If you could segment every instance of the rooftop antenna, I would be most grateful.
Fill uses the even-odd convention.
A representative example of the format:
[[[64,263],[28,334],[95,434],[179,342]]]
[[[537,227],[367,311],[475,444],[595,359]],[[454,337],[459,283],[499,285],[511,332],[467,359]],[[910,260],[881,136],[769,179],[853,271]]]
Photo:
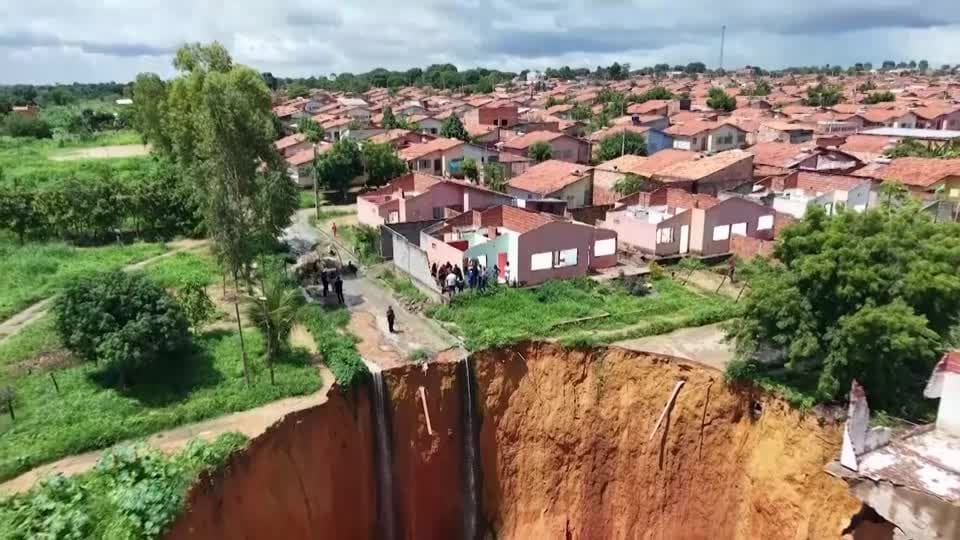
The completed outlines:
[[[726,26],[722,24],[721,33],[720,58],[719,61],[719,70],[723,70],[724,51],[725,41],[725,32]]]

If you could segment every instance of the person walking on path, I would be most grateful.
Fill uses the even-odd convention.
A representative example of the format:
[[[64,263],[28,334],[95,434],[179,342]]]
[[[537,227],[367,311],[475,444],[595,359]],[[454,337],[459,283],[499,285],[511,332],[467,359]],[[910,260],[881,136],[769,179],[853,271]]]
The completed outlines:
[[[337,273],[334,283],[334,289],[336,293],[338,303],[342,305],[345,304],[345,300],[343,290],[343,281],[340,275]]]
[[[456,276],[452,271],[446,275],[446,283],[445,283],[447,291],[451,299],[455,294],[456,290],[457,280]]]
[[[329,279],[326,268],[323,268],[320,273],[320,277],[322,285],[323,291],[323,296],[326,297],[328,293],[329,287]]]
[[[388,328],[390,333],[395,333],[395,327],[394,329],[395,319],[395,314],[392,306],[388,306],[386,313],[386,320],[387,318]]]
[[[331,226],[332,234],[334,237],[335,239],[337,236],[337,227],[336,222],[333,222]]]

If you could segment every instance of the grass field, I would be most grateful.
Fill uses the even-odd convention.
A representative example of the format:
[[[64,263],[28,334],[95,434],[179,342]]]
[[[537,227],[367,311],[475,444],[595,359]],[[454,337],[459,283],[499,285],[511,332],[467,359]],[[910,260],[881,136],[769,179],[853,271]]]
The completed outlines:
[[[142,374],[126,389],[115,388],[105,381],[95,365],[86,364],[54,371],[60,389],[58,394],[48,373],[14,374],[5,370],[3,385],[12,385],[16,392],[15,423],[7,416],[0,417],[0,479],[10,478],[37,465],[69,455],[109,446],[123,440],[145,436],[158,431],[236,411],[250,409],[286,396],[307,394],[318,390],[321,381],[316,368],[308,364],[305,352],[296,351],[276,365],[276,385],[270,385],[264,358],[264,343],[260,333],[250,329],[244,335],[248,355],[251,360],[253,384],[249,389],[244,385],[239,338],[235,332],[213,331],[195,339],[194,351],[157,368],[153,373]],[[45,321],[0,345],[0,359],[7,363],[21,360],[56,344]]]
[[[452,304],[428,308],[428,315],[452,325],[464,337],[467,348],[473,350],[504,345],[532,338],[553,338],[601,343],[667,332],[681,327],[702,325],[735,317],[738,308],[731,300],[717,295],[694,292],[666,278],[654,282],[656,293],[648,296],[635,296],[619,284],[599,284],[587,278],[568,281],[551,281],[536,289],[512,289],[500,287],[487,294],[469,293],[455,298]]]
[[[189,283],[198,282],[205,285],[209,285],[220,281],[221,277],[220,268],[212,254],[206,249],[190,251],[183,251],[161,259],[147,266],[143,270],[149,278],[156,282],[161,286],[168,289],[174,289],[182,287]]]
[[[22,246],[8,239],[0,239],[0,320],[4,320],[31,304],[55,294],[65,283],[89,272],[112,270],[162,253],[167,250],[163,245],[142,243],[85,248],[76,247],[62,243],[28,243]]]
[[[119,131],[99,134],[88,140],[41,140],[22,138],[0,137],[0,170],[3,170],[3,181],[8,182],[18,178],[30,184],[40,184],[59,180],[69,176],[85,177],[111,175],[120,179],[132,178],[143,174],[145,164],[151,159],[147,156],[58,161],[50,157],[66,153],[74,149],[126,144],[138,144],[142,142],[134,131]]]

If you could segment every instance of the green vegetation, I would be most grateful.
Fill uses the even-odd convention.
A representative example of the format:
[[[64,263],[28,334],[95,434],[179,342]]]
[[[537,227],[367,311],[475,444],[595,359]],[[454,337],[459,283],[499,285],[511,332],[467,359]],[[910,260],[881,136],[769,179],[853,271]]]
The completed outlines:
[[[182,509],[189,488],[201,473],[221,466],[231,454],[246,445],[246,438],[237,432],[220,435],[212,444],[197,439],[190,442],[185,449],[173,456],[167,456],[144,445],[118,447],[105,453],[92,471],[71,477],[51,476],[27,492],[0,500],[0,537],[12,540],[53,539],[151,539],[159,537]]]
[[[423,362],[429,359],[429,353],[425,349],[421,348],[418,348],[411,350],[407,356],[407,360],[413,362]]]
[[[465,294],[454,298],[452,304],[428,308],[429,315],[443,322],[455,324],[469,349],[474,350],[506,345],[526,339],[550,337],[571,338],[585,332],[594,332],[596,341],[609,342],[669,331],[684,326],[708,324],[736,316],[738,309],[732,301],[721,296],[694,292],[668,279],[654,280],[655,295],[635,296],[622,284],[602,284],[583,278],[569,281],[550,281],[535,289],[496,288],[491,294]]]
[[[334,375],[337,382],[347,388],[365,380],[369,372],[356,349],[357,338],[345,330],[350,318],[349,310],[329,308],[313,304],[302,307],[298,317],[313,337],[323,361]]]
[[[298,205],[299,209],[312,209],[316,207],[316,203],[317,197],[312,191],[308,191],[304,190],[299,192]]]
[[[888,91],[884,91],[880,92],[872,92],[864,99],[864,103],[869,104],[875,104],[883,102],[892,102],[896,100],[896,96],[892,92]]]
[[[162,287],[168,289],[179,289],[189,284],[196,283],[203,285],[209,285],[221,280],[221,269],[207,249],[200,250],[182,251],[160,259],[144,267],[142,271],[153,281]]]
[[[714,87],[709,90],[707,104],[710,108],[716,111],[730,112],[736,109],[736,99],[728,94],[721,87]]]
[[[12,384],[17,394],[15,423],[5,416],[0,421],[0,479],[10,478],[37,465],[66,456],[100,448],[188,423],[256,407],[287,396],[308,394],[320,388],[320,379],[316,369],[308,364],[306,355],[298,351],[281,358],[276,365],[276,385],[271,385],[264,375],[264,341],[260,333],[247,330],[244,334],[247,354],[251,359],[254,382],[249,387],[244,384],[239,335],[235,332],[212,331],[193,339],[193,350],[179,357],[168,358],[156,369],[142,372],[124,388],[116,386],[97,365],[83,364],[55,371],[59,392],[55,388],[47,372],[38,371],[28,374],[6,373],[3,385]],[[29,347],[51,347],[53,343],[49,323],[42,322],[0,345],[0,360],[11,362],[34,356],[40,349],[29,351]]]
[[[141,142],[135,133],[127,131],[98,134],[88,140],[50,139],[40,140],[25,138],[0,137],[0,169],[3,173],[0,177],[0,183],[9,182],[18,178],[31,185],[39,185],[57,181],[67,177],[77,177],[83,179],[109,177],[124,181],[136,180],[144,175],[143,168],[150,161],[149,157],[106,158],[67,160],[56,160],[50,159],[71,150],[118,144],[135,144]]]
[[[278,358],[288,351],[288,339],[301,307],[304,303],[304,299],[298,286],[285,273],[283,268],[269,267],[262,270],[258,296],[247,296],[244,301],[247,317],[255,327],[259,329],[267,341],[266,359],[270,373],[271,384],[275,383],[274,365]]]
[[[528,157],[529,157],[538,163],[551,159],[552,155],[552,148],[546,141],[537,141],[528,147]]]
[[[612,189],[616,193],[622,197],[635,193],[653,185],[648,178],[639,176],[631,173],[628,173],[622,178],[616,181]]]
[[[56,294],[65,284],[78,277],[96,271],[111,270],[161,254],[165,249],[164,245],[143,243],[87,248],[79,248],[60,243],[26,244],[21,246],[9,241],[0,241],[0,320],[5,319],[31,304]]]
[[[355,214],[355,211],[339,208],[321,208],[319,216],[311,216],[310,219],[311,224],[316,225],[323,222],[333,220],[334,218],[347,216]],[[349,227],[349,225],[345,225],[341,227]]]
[[[429,302],[429,298],[419,289],[415,286],[409,277],[398,275],[389,270],[385,270],[378,278],[389,286],[397,296],[411,305],[422,306]]]
[[[365,264],[373,264],[380,262],[379,249],[379,230],[374,227],[363,225],[344,225],[338,227],[337,231],[340,238],[352,251],[359,260]]]
[[[7,338],[0,344],[0,370],[4,367],[25,362],[47,354],[62,350],[62,344],[56,331],[52,315],[44,317],[25,327],[15,335]]]
[[[955,159],[960,158],[960,142],[956,141],[947,142],[942,144],[929,144],[913,139],[908,138],[900,140],[893,148],[886,150],[885,155],[892,158],[911,157],[917,157],[939,159]]]
[[[646,139],[642,134],[630,132],[625,129],[622,133],[607,136],[601,142],[596,151],[595,159],[599,162],[603,162],[628,154],[643,156],[647,155]]]
[[[804,104],[810,106],[829,107],[835,105],[841,101],[843,96],[841,87],[837,85],[828,83],[820,83],[815,86],[807,88],[807,96],[804,100]]]
[[[865,387],[873,405],[888,413],[922,420],[929,412],[929,403],[922,403],[922,389],[939,354],[946,348],[960,315],[960,224],[935,223],[912,204],[896,209],[887,204],[864,213],[846,212],[828,218],[822,209],[812,207],[803,221],[785,229],[778,240],[774,256],[783,264],[756,263],[750,279],[751,291],[745,298],[743,319],[727,333],[736,340],[739,362],[731,367],[731,376],[782,384],[821,401],[843,398],[855,378]]]
[[[461,121],[457,115],[452,114],[444,120],[441,126],[440,132],[440,136],[453,139],[457,139],[465,141],[469,141],[469,135]]]

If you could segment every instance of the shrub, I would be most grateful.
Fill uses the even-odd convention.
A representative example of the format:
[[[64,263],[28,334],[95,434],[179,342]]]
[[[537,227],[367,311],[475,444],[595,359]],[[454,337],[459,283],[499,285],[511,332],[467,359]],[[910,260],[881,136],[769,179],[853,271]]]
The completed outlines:
[[[31,137],[39,139],[47,138],[48,139],[52,137],[52,131],[50,125],[46,122],[39,118],[18,114],[8,114],[3,124],[3,131],[8,135],[15,137]]]
[[[655,261],[652,261],[648,266],[649,272],[651,279],[656,280],[662,279],[665,276],[664,271],[661,265]]]
[[[156,363],[167,356],[181,352],[189,342],[187,320],[181,308],[168,293],[141,274],[115,271],[78,280],[67,286],[54,305],[55,327],[65,347],[81,359],[99,363],[116,372],[124,383],[129,374],[136,370]]]
[[[206,324],[214,319],[217,311],[216,307],[210,299],[206,292],[204,284],[198,281],[191,281],[181,288],[176,294],[176,298],[194,332],[199,332]]]
[[[324,363],[328,366],[338,383],[346,387],[361,383],[370,374],[356,349],[356,337],[344,331],[349,319],[349,312],[344,310],[328,311],[316,305],[306,305],[299,311],[299,318],[311,334]]]

